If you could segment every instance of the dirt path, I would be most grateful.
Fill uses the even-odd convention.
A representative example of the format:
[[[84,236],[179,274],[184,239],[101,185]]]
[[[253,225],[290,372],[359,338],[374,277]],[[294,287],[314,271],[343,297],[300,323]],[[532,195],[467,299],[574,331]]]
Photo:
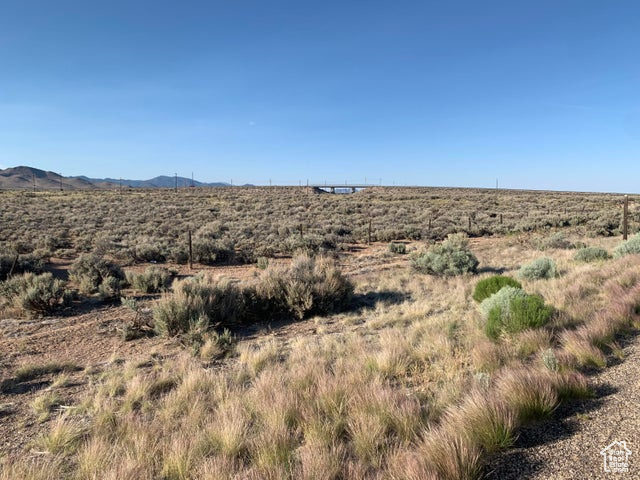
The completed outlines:
[[[487,478],[498,480],[515,479],[640,479],[640,409],[640,336],[628,342],[624,349],[625,359],[592,377],[592,384],[596,391],[595,397],[587,400],[574,401],[562,406],[556,411],[553,419],[530,426],[522,430],[514,448],[495,458],[489,466]],[[604,456],[599,453],[615,441],[625,441],[628,449],[632,452],[628,457],[628,473],[605,473],[604,468]]]

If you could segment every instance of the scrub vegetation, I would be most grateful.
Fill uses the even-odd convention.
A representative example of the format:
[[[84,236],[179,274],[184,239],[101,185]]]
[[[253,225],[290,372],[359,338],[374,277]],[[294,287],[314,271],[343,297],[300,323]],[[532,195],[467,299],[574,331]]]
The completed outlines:
[[[484,475],[486,458],[512,445],[522,426],[532,421],[551,421],[558,404],[593,394],[588,375],[618,359],[620,336],[635,333],[640,325],[640,256],[617,236],[620,221],[611,195],[440,189],[370,189],[350,195],[330,195],[294,188],[225,188],[164,192],[0,193],[1,218],[13,227],[1,230],[0,335],[0,415],[7,439],[0,449],[0,479],[320,479],[479,479]],[[188,268],[187,230],[191,232],[194,269]]]

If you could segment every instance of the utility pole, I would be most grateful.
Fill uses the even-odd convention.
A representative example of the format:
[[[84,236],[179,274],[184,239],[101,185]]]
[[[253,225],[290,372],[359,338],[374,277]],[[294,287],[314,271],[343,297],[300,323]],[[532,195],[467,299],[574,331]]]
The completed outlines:
[[[174,190],[177,194],[178,188],[178,184],[177,173],[173,174],[175,175],[175,183]]]
[[[35,195],[36,191],[36,181],[35,174],[32,174],[33,186],[33,192]]]

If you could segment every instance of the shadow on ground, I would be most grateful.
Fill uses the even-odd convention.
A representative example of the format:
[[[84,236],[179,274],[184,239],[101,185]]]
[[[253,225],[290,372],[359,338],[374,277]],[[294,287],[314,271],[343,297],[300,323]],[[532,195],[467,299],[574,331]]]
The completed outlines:
[[[545,444],[550,444],[571,436],[579,430],[579,416],[597,409],[605,402],[607,397],[615,393],[617,389],[607,384],[596,387],[593,398],[570,400],[560,405],[553,414],[552,418],[524,426],[519,430],[517,439],[512,448],[489,459],[486,469],[487,473],[484,478],[494,480],[512,480],[532,478],[545,465],[528,455],[526,449]]]
[[[380,303],[384,305],[396,305],[410,299],[410,295],[403,292],[392,290],[383,290],[381,291],[376,291],[359,294],[355,294],[352,299],[351,308],[347,309],[348,312],[359,312],[366,309],[376,308],[374,307]]]

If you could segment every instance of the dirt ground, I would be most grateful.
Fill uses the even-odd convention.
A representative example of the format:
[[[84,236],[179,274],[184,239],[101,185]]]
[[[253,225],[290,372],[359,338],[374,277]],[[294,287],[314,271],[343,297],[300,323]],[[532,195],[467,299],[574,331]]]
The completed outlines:
[[[50,419],[40,422],[32,406],[33,401],[50,387],[59,374],[45,374],[29,380],[16,382],[16,373],[21,367],[63,363],[68,366],[66,386],[55,391],[63,391],[63,403],[59,409],[78,404],[87,388],[99,375],[113,363],[134,362],[144,368],[159,358],[167,359],[178,354],[184,347],[174,340],[153,336],[148,336],[125,342],[122,335],[123,326],[134,319],[134,312],[118,303],[107,303],[91,298],[75,301],[70,309],[58,315],[39,318],[0,318],[0,386],[5,385],[0,390],[0,456],[14,456],[30,450],[37,454],[30,446],[34,439],[49,428]],[[406,268],[408,264],[407,256],[386,257],[387,243],[355,248],[341,259],[341,266],[348,275],[355,276],[380,272],[394,268]],[[316,333],[316,325],[310,321],[292,323],[288,322],[255,325],[236,332],[243,341],[250,341],[265,333],[285,338]],[[240,280],[246,280],[258,275],[260,271],[255,265],[227,266],[193,265],[164,265],[178,274],[178,278],[204,272]],[[47,268],[57,277],[67,280],[72,260],[53,258]],[[161,295],[138,296],[144,316],[150,317],[153,300]],[[125,271],[141,271],[150,265],[137,265],[132,267],[125,267]],[[324,332],[331,328],[331,321],[323,324]],[[123,296],[135,296],[134,291],[124,291]],[[276,259],[274,263],[286,263],[288,259]]]

